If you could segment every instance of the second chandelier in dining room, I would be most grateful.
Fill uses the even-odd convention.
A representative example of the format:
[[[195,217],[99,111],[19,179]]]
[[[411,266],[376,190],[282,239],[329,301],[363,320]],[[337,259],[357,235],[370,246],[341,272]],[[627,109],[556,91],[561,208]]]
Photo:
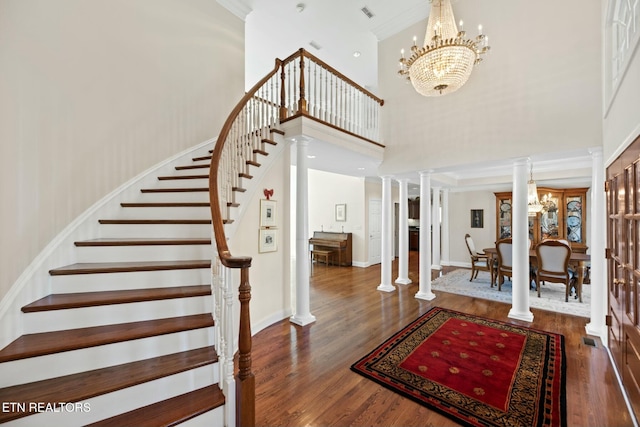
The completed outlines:
[[[410,57],[405,57],[404,48],[401,52],[399,75],[409,79],[417,92],[425,96],[439,96],[456,91],[466,83],[470,76],[474,67],[490,49],[487,36],[482,33],[482,26],[478,25],[479,35],[473,39],[466,38],[466,33],[463,29],[463,22],[460,20],[460,29],[457,27],[450,0],[431,0],[431,8],[429,16],[423,45],[419,47],[415,36]]]

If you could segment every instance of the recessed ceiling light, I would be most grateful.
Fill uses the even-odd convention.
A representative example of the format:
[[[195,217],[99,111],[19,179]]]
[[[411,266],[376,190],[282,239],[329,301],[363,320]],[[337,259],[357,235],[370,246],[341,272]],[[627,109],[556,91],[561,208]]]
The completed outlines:
[[[359,51],[355,51],[353,54],[353,56],[357,58],[360,57],[361,53]]]
[[[316,156],[314,155],[307,155],[307,158],[312,159],[316,158]]]
[[[365,170],[365,168],[363,167],[359,167],[358,170]]]

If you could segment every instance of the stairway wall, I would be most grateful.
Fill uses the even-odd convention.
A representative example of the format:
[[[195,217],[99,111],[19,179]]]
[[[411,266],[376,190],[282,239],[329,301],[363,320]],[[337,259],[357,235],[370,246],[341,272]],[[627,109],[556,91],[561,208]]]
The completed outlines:
[[[257,186],[257,191],[250,198],[229,243],[232,253],[239,255],[247,255],[253,257],[250,272],[250,281],[252,289],[251,316],[252,333],[254,334],[276,322],[289,317],[292,313],[291,293],[294,261],[290,241],[290,230],[295,228],[290,219],[290,180],[290,148],[288,142],[282,140],[270,155],[270,164],[261,167],[268,167]],[[277,252],[259,253],[260,200],[265,198],[263,192],[264,188],[275,190],[271,200],[277,201]],[[239,277],[235,277],[234,285],[239,283]],[[235,307],[235,313],[239,313],[239,308]],[[234,302],[239,305],[236,298]]]
[[[192,158],[204,155],[215,145],[213,138],[184,151],[150,168],[113,191],[92,206],[79,216],[52,240],[35,258],[0,301],[0,348],[4,347],[19,336],[28,332],[25,328],[23,315],[20,310],[22,306],[52,293],[50,269],[76,262],[79,251],[74,245],[75,241],[95,238],[100,235],[105,226],[99,224],[98,219],[118,217],[124,209],[120,207],[120,202],[132,202],[141,198],[140,189],[154,187],[158,182],[158,176],[171,174],[176,166],[190,163]]]
[[[0,76],[0,219],[0,315],[10,292],[29,270],[30,266],[70,223],[107,194],[153,165],[219,133],[223,120],[244,92],[244,23],[216,2],[208,0],[152,0],[132,1],[115,0],[36,2],[6,0],[0,7],[0,62],[3,70]],[[48,284],[37,283],[38,292]],[[3,317],[3,338],[7,327]]]

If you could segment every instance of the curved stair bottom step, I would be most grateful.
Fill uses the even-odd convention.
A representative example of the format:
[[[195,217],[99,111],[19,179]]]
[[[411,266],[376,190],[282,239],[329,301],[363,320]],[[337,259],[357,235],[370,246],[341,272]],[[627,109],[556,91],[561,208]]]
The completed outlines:
[[[60,426],[70,427],[75,426],[83,426],[113,417],[187,393],[202,388],[216,384],[213,371],[218,369],[216,365],[208,365],[152,381],[73,403],[71,406],[65,405],[57,411],[48,410],[16,419],[8,423],[11,427]],[[139,424],[129,424],[137,427]]]
[[[223,426],[225,397],[217,385],[213,385],[193,391],[178,396],[91,424],[86,427],[117,427],[124,426],[151,427],[175,425],[179,423],[183,426],[204,426],[208,427]]]

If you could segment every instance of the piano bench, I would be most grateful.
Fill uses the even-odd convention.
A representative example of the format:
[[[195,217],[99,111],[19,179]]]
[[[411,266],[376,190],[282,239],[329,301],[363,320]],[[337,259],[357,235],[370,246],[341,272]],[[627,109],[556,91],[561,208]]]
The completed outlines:
[[[314,261],[319,262],[319,259],[323,258],[326,265],[328,265],[332,258],[335,251],[323,250],[312,250],[311,252],[311,256],[312,262]]]

